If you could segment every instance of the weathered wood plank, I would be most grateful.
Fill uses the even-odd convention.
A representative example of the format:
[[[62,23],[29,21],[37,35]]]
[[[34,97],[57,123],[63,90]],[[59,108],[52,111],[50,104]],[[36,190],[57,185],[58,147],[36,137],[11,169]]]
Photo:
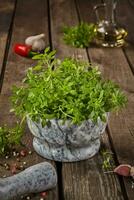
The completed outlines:
[[[57,50],[57,54],[56,54],[58,57],[63,58],[66,56],[79,57],[85,59],[87,59],[87,55],[85,50],[81,49],[77,49],[66,45],[63,40],[63,34],[62,30],[65,25],[67,26],[71,26],[79,24],[77,16],[73,13],[75,12],[76,14],[76,11],[72,9],[69,3],[62,0],[54,1],[56,0],[50,0],[50,8],[51,22],[51,26],[52,44],[53,48]],[[72,5],[74,5],[74,3],[72,0]],[[67,16],[67,13],[69,13],[69,16]]]
[[[130,0],[129,1],[125,0],[123,0],[122,3],[118,4],[117,17],[119,25],[125,27],[128,32],[127,41],[128,42],[124,49],[124,51],[129,62],[134,75],[134,35],[133,37],[134,29],[134,25],[133,27],[134,21],[134,1]],[[124,13],[128,13],[126,14],[124,16]]]
[[[101,153],[99,153],[94,157],[85,161],[77,162],[79,163],[64,164],[63,173],[65,174],[63,178],[63,182],[65,199],[69,200],[70,199],[78,200],[97,199],[124,199],[121,190],[117,177],[113,174],[105,174],[103,170],[102,169],[102,165],[103,161]],[[107,152],[112,153],[108,140],[108,137],[106,132],[102,138],[102,142],[103,150],[104,148]],[[68,168],[68,173],[67,171]]]
[[[102,162],[102,158],[100,154],[93,158],[88,160],[75,163],[63,163],[62,171],[63,193],[63,198],[66,200],[86,200],[97,199],[101,200],[108,199],[123,199],[121,191],[120,185],[117,178],[113,175],[106,175],[102,172],[101,168]],[[66,56],[73,56],[74,52],[77,57],[79,54],[86,60],[88,60],[86,55],[86,51],[82,49],[78,49],[72,48],[64,44],[61,38],[63,35],[61,31],[63,25],[67,25],[70,26],[78,24],[78,18],[74,1],[68,0],[60,0],[58,1],[54,0],[50,1],[51,8],[50,13],[51,11],[51,20],[52,40],[53,48],[57,48],[58,56],[62,58]],[[103,142],[109,147],[108,139]],[[86,2],[82,0],[83,4]],[[81,52],[79,53],[75,53],[76,52]]]
[[[2,113],[0,116],[0,124],[4,124],[5,123],[11,126],[15,125],[16,120],[15,116],[10,113],[9,112],[10,105],[9,101],[9,97],[11,93],[11,89],[12,85],[19,85],[22,79],[25,75],[27,69],[35,62],[30,59],[27,59],[19,56],[13,53],[12,50],[13,44],[18,42],[20,43],[24,43],[25,38],[28,36],[43,33],[47,34],[46,35],[46,42],[47,46],[49,44],[48,29],[48,19],[47,0],[40,0],[38,1],[34,0],[28,1],[22,0],[17,2],[17,4],[15,16],[12,36],[7,63],[5,73],[3,85],[1,95],[0,109],[0,113]],[[26,157],[25,159],[27,162],[27,167],[43,161],[45,161],[45,159],[44,159],[39,156],[34,152],[31,156]],[[27,128],[26,129],[26,133],[23,139],[23,143],[25,144],[27,148],[32,148],[32,138],[31,134]],[[51,199],[57,200],[58,198],[58,190],[57,188],[49,192],[48,196],[45,198],[48,200],[53,200]],[[39,199],[39,195],[36,196],[31,198],[34,200],[35,198],[35,200]],[[1,176],[5,172],[2,167],[0,173]],[[5,160],[1,158],[0,162],[5,162]],[[12,158],[9,162],[9,164],[13,162]],[[50,162],[53,164],[54,166],[54,162]]]
[[[1,0],[0,3],[0,74],[1,74],[3,62],[4,61],[4,57],[7,41],[8,36],[9,32],[7,31],[9,31],[12,20],[12,18],[14,11],[15,4],[15,0]]]
[[[134,115],[134,97],[133,93],[134,77],[132,73],[128,63],[125,57],[121,48],[112,48],[114,49],[106,48],[89,48],[88,52],[92,62],[94,62],[101,66],[100,68],[105,78],[108,78],[113,80],[116,82],[125,90],[128,97],[128,103],[127,107],[120,112],[118,116],[114,114],[110,117],[108,128],[109,126],[109,128],[112,141],[113,147],[115,150],[119,163],[123,163],[134,164],[134,139],[133,135],[134,125],[133,121],[134,121],[133,117]],[[89,9],[91,9],[91,5],[89,1],[85,0],[84,0],[85,4],[80,0],[78,0],[79,9],[81,16],[82,19],[89,22],[95,20],[89,16],[85,15],[86,12],[89,12]],[[124,179],[128,197],[129,199],[133,199],[134,193],[134,192],[131,187],[131,182],[126,179]]]
[[[97,63],[100,67],[101,69],[104,77],[109,78],[119,83],[122,88],[127,91],[133,92],[134,90],[133,86],[134,80],[133,74],[132,74],[126,59],[123,52],[121,48],[99,48],[95,47],[93,48],[89,48],[88,51],[92,62]],[[81,20],[89,22],[95,22],[95,16],[92,10],[94,6],[96,1],[91,0],[90,2],[87,0],[81,1],[83,0],[78,0],[79,4],[78,3],[80,13],[81,15]],[[89,14],[89,15],[87,14],[88,12]],[[102,66],[103,66],[104,64],[104,68]],[[118,77],[117,75],[118,73]]]
[[[31,35],[37,35],[35,34],[45,33],[46,35],[46,45],[50,44],[49,43],[48,34],[48,25],[47,6],[46,1],[40,0],[39,2],[40,6],[37,6],[37,4],[36,0],[33,0],[29,2],[23,1],[18,1],[16,13],[14,23],[14,28],[12,36],[11,45],[10,44],[9,54],[7,62],[8,62],[6,69],[3,87],[2,89],[2,93],[5,94],[9,94],[11,90],[11,85],[19,83],[25,75],[27,69],[34,63],[35,63],[33,60],[24,58],[17,55],[12,51],[13,45],[16,43],[24,43],[25,38]],[[36,9],[37,12],[35,12],[35,7]]]
[[[132,0],[123,0],[120,2],[118,1],[117,5],[117,9],[116,16],[117,22],[120,27],[124,27],[128,32],[128,35],[126,39],[129,43],[134,45],[134,39],[133,35],[134,27],[133,29],[134,20],[133,15],[134,17],[134,1]]]
[[[134,91],[133,85],[134,83],[134,79],[133,74],[132,74],[128,63],[126,59],[122,50],[122,49],[119,48],[115,49],[97,48],[96,48],[89,49],[89,52],[91,60],[101,66],[101,68],[104,78],[112,79],[114,81],[119,84],[121,88],[128,92],[133,93]],[[103,66],[105,67],[102,67]]]

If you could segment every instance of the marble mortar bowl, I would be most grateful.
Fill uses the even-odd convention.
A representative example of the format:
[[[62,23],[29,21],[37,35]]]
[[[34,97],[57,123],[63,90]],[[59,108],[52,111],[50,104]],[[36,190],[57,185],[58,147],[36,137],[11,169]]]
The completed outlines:
[[[63,125],[62,120],[58,120],[54,119],[50,120],[48,124],[44,127],[42,127],[41,123],[37,123],[28,118],[27,121],[28,126],[30,130],[34,136],[33,142],[33,146],[36,152],[45,158],[52,160],[63,162],[71,162],[83,160],[90,158],[96,154],[99,150],[100,146],[100,136],[104,131],[106,127],[106,121],[105,123],[100,120],[95,124],[90,119],[83,122],[82,124],[78,125],[73,125],[68,121],[66,121]]]

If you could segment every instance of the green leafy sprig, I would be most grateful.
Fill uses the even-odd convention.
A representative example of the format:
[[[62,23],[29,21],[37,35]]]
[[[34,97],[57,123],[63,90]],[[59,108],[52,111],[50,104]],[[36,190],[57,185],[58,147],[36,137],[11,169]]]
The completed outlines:
[[[106,173],[107,171],[108,170],[113,170],[114,164],[114,160],[112,154],[113,153],[108,151],[104,149],[100,151],[102,152],[101,153],[103,160],[102,167],[103,171],[104,169]]]
[[[24,118],[29,117],[34,121],[38,122],[41,118],[43,126],[47,123],[47,120],[54,119],[69,120],[73,123],[79,123],[90,118],[95,122],[97,122],[98,118],[102,119],[104,122],[106,119],[106,113],[113,111],[117,111],[126,104],[126,98],[117,85],[110,81],[104,81],[101,77],[99,70],[94,66],[88,63],[74,59],[66,58],[62,61],[55,58],[55,51],[50,52],[48,47],[43,54],[37,55],[32,59],[38,60],[38,64],[34,67],[29,69],[27,73],[26,77],[23,81],[24,85],[20,87],[14,87],[12,97],[13,109],[16,114]]]
[[[65,43],[74,47],[81,48],[87,47],[89,46],[91,42],[93,42],[94,39],[96,35],[96,28],[95,24],[90,24],[82,22],[79,25],[71,27],[64,27],[63,31],[64,35],[63,39],[65,42]]]
[[[11,149],[13,145],[18,144],[20,144],[20,141],[23,134],[23,128],[18,124],[13,128],[9,128],[5,125],[2,127],[0,127],[0,155],[4,154]]]

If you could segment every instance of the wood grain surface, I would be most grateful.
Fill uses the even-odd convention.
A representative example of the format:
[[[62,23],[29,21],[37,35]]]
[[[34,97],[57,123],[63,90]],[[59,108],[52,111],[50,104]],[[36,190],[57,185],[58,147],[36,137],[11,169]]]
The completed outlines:
[[[65,200],[83,200],[100,199],[98,200],[105,199],[123,199],[121,192],[121,188],[118,180],[116,176],[112,175],[105,175],[102,169],[102,159],[101,154],[99,154],[93,158],[86,161],[82,161],[77,163],[62,163],[62,180],[63,196]],[[64,36],[61,31],[64,24],[70,26],[79,24],[77,9],[76,11],[76,6],[75,1],[69,0],[68,1],[64,0],[59,0],[58,2],[55,0],[51,0],[51,11],[50,9],[51,15],[51,23],[52,29],[51,27],[52,40],[53,48],[57,48],[58,56],[62,58],[66,56],[74,56],[78,58],[81,57],[88,61],[88,56],[86,50],[73,48],[64,44],[63,40],[60,38]],[[103,141],[103,145],[109,147],[108,138]],[[85,4],[85,1],[81,1],[81,3]]]
[[[20,85],[22,80],[26,73],[27,69],[35,64],[35,61],[14,54],[12,48],[15,43],[24,43],[25,38],[31,35],[45,33],[46,46],[49,46],[57,51],[56,56],[62,59],[67,56],[85,60],[98,65],[105,79],[111,79],[121,86],[128,98],[128,103],[126,107],[120,111],[118,115],[111,114],[107,129],[102,138],[102,145],[101,149],[103,148],[113,154],[114,165],[125,163],[134,165],[134,45],[134,38],[133,34],[134,26],[134,4],[133,0],[126,0],[118,1],[117,8],[117,21],[120,26],[125,27],[128,31],[127,44],[122,48],[103,48],[92,45],[88,48],[84,49],[71,47],[65,44],[63,40],[63,28],[65,25],[70,26],[77,25],[81,21],[92,22],[96,22],[95,14],[92,7],[104,1],[100,0],[32,0],[28,1],[24,0],[0,0],[0,63],[1,83],[0,106],[0,125],[7,124],[12,127],[16,122],[16,116],[9,112],[11,107],[9,99],[11,92],[12,85]],[[103,159],[100,151],[96,156],[88,160],[75,163],[61,163],[49,161],[56,167],[58,175],[58,183],[56,188],[48,193],[46,200],[134,200],[134,189],[132,189],[131,180],[126,178],[122,178],[112,173],[105,174],[102,168]],[[32,144],[32,136],[26,125],[25,134],[22,141],[27,150],[32,150],[33,153],[22,160],[27,162],[27,167],[46,160],[39,156],[33,151]],[[2,177],[4,174],[11,175],[11,171],[7,171],[0,164],[0,176]],[[10,162],[9,164],[16,162],[14,157],[7,160],[0,157],[0,163]],[[30,198],[36,200],[40,199],[38,194]]]
[[[46,45],[50,44],[49,43],[48,31],[48,12],[47,8],[48,8],[47,0],[32,0],[28,1],[22,0],[17,2],[15,16],[13,24],[13,28],[12,37],[9,50],[7,62],[4,76],[4,80],[1,93],[0,102],[0,124],[2,125],[6,123],[10,126],[14,126],[17,120],[13,114],[9,113],[10,107],[11,109],[9,98],[11,94],[11,89],[13,85],[19,85],[26,73],[27,69],[35,64],[35,61],[22,57],[13,53],[13,45],[16,43],[24,43],[25,38],[31,35],[37,35],[35,34],[45,33],[46,37]],[[22,160],[23,163],[24,159],[27,163],[26,167],[31,166],[37,163],[45,161],[45,159],[40,157],[33,151],[32,146],[32,137],[27,127],[26,126],[26,131],[22,141],[26,148],[29,150],[31,149],[33,153]],[[58,200],[58,187],[47,194],[46,200]],[[1,176],[5,174],[11,175],[11,172],[6,172],[3,167],[0,167],[0,174]],[[40,199],[39,195],[30,197],[34,200]],[[9,159],[8,162],[10,164],[17,161],[14,159]],[[7,162],[7,160],[1,158],[0,161],[2,163]],[[54,162],[49,161],[54,165]],[[17,199],[20,200],[20,197]]]
[[[127,163],[133,165],[134,163],[134,138],[133,134],[134,128],[134,92],[134,77],[126,57],[125,56],[123,51],[122,48],[101,48],[93,47],[88,49],[89,55],[92,62],[96,63],[100,66],[100,70],[101,70],[104,77],[112,80],[119,84],[120,86],[124,91],[127,96],[128,100],[128,103],[125,109],[121,110],[118,115],[114,114],[111,114],[108,126],[111,140],[111,143],[116,154],[118,161],[120,164]],[[90,2],[86,0],[85,1],[85,5],[82,0],[78,0],[78,2],[79,12],[82,20],[90,22],[91,21],[95,21],[94,16],[84,14],[89,11],[88,7],[92,11]],[[133,199],[134,195],[134,191],[131,187],[131,181],[127,179],[124,179],[127,195],[125,198]],[[96,1],[92,1],[92,7],[95,2]],[[120,4],[120,10],[121,8],[121,4]],[[128,4],[126,2],[126,4],[124,6]],[[84,10],[85,12],[82,11]]]
[[[10,34],[12,27],[12,23],[14,15],[15,5],[15,0],[1,0],[0,3],[0,89],[1,87],[5,68],[7,55],[8,51],[10,38]]]

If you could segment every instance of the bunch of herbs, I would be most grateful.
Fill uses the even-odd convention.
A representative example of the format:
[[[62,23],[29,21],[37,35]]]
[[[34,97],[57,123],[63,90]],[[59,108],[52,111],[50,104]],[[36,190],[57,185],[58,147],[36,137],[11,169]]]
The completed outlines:
[[[95,24],[90,24],[83,22],[82,21],[79,25],[71,27],[65,26],[67,27],[64,27],[63,31],[64,35],[63,39],[65,43],[74,47],[79,48],[79,47],[81,48],[88,47],[91,42],[93,42],[94,39],[96,35],[96,28]]]
[[[62,61],[55,58],[55,51],[50,52],[49,48],[45,49],[44,54],[37,55],[32,59],[38,60],[38,64],[35,67],[31,68],[27,71],[26,77],[23,81],[24,85],[20,87],[13,87],[13,93],[12,98],[13,110],[15,113],[23,118],[30,117],[34,121],[38,122],[42,119],[42,125],[45,125],[47,121],[54,118],[56,119],[69,120],[75,124],[80,124],[81,122],[90,118],[96,123],[99,118],[104,121],[106,120],[106,113],[113,111],[118,111],[126,102],[126,98],[117,85],[110,81],[104,81],[97,67],[85,62],[70,58],[66,58]]]

